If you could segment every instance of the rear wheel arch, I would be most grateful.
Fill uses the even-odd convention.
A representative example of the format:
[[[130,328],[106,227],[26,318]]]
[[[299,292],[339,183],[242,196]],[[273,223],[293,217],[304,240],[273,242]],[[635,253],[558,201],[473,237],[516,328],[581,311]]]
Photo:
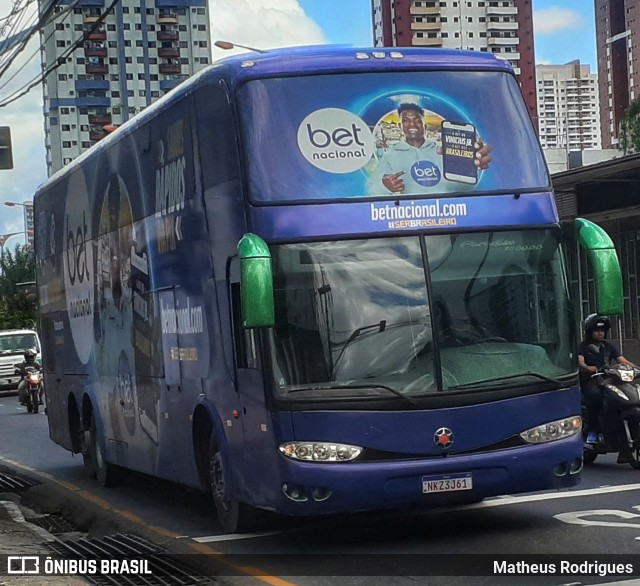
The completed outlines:
[[[82,450],[82,438],[81,438],[83,427],[81,420],[81,416],[75,396],[71,392],[67,399],[67,413],[70,437],[73,453],[80,453]]]
[[[212,412],[204,404],[198,404],[194,412],[192,430],[194,451],[199,476],[204,488],[208,489],[210,485],[210,464],[212,455],[211,450],[212,445],[217,445],[227,468],[230,469],[229,453],[221,418],[216,412]],[[228,481],[232,484],[236,481],[234,480],[233,471]]]
[[[82,400],[81,419],[82,426],[83,430],[89,430],[91,426],[91,419],[94,411],[92,402],[89,396],[85,393]]]
[[[234,491],[237,482],[236,477],[236,471],[232,464],[222,420],[218,413],[209,409],[207,405],[199,404],[194,411],[193,420],[193,435],[194,451],[198,473],[203,488],[209,491],[211,484],[211,460],[213,456],[212,448],[217,447],[226,472],[226,482],[231,491]]]
[[[192,434],[193,447],[198,475],[202,486],[208,488],[209,475],[208,471],[209,465],[209,444],[213,429],[212,419],[207,409],[202,405],[198,405],[193,413]]]

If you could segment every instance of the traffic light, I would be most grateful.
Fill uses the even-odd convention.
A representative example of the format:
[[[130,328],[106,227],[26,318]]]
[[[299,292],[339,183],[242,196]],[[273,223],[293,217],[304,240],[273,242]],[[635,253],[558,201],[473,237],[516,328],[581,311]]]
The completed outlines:
[[[11,134],[10,127],[6,126],[0,126],[0,170],[12,169],[14,165],[13,164]]]

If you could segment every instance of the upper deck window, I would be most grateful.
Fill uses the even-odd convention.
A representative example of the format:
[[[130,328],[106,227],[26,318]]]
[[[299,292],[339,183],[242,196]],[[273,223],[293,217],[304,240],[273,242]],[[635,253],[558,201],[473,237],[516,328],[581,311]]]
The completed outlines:
[[[426,196],[544,190],[548,188],[549,180],[541,150],[515,78],[504,72],[464,71],[406,72],[336,74],[252,80],[239,91],[239,111],[242,122],[249,180],[250,197],[254,202],[299,201],[390,196]]]

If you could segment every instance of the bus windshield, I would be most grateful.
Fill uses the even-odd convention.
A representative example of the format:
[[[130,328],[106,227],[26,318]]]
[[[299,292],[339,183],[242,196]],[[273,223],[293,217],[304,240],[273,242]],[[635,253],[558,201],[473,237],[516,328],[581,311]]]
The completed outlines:
[[[402,395],[408,398],[439,393],[470,392],[468,385],[479,390],[512,384],[520,385],[566,376],[573,372],[568,300],[560,246],[556,233],[546,230],[533,230],[289,244],[272,246],[277,321],[269,339],[276,397],[286,400],[346,399]]]
[[[248,82],[239,90],[241,120],[249,179],[249,197],[256,203],[337,199],[399,195],[436,195],[549,190],[549,180],[541,150],[515,78],[506,72],[488,71],[388,71],[375,73],[356,73],[261,79]],[[491,160],[479,166],[473,163],[481,146]],[[389,176],[399,180],[393,184]]]

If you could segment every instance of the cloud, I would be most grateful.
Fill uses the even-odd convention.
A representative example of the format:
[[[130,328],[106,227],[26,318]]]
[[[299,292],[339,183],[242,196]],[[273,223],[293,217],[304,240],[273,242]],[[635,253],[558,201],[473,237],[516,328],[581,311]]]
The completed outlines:
[[[0,170],[0,234],[15,232],[22,232],[24,228],[22,207],[5,207],[3,202],[10,201],[21,202],[31,200],[36,189],[46,178],[46,153],[45,148],[42,86],[38,85],[27,94],[11,104],[0,109],[0,125],[11,127],[14,168],[10,170]],[[41,59],[39,51],[39,38],[37,33],[0,81],[0,100],[4,100],[32,80],[36,79],[41,72]],[[20,242],[20,237],[9,240],[8,246]],[[8,81],[14,75],[14,79]]]
[[[548,35],[554,34],[567,29],[577,29],[584,25],[583,16],[576,10],[561,8],[548,8],[546,9],[534,10],[533,15],[533,26],[535,34]]]
[[[317,24],[305,14],[297,0],[213,0],[209,3],[210,24],[212,41],[223,40],[243,44],[260,49],[267,49],[277,47],[316,44],[322,44],[326,42],[323,32]],[[231,53],[213,47],[212,51],[214,60],[224,57]]]
[[[536,60],[535,64],[538,65],[550,65],[553,63],[549,60],[547,59],[537,58],[536,56]]]

